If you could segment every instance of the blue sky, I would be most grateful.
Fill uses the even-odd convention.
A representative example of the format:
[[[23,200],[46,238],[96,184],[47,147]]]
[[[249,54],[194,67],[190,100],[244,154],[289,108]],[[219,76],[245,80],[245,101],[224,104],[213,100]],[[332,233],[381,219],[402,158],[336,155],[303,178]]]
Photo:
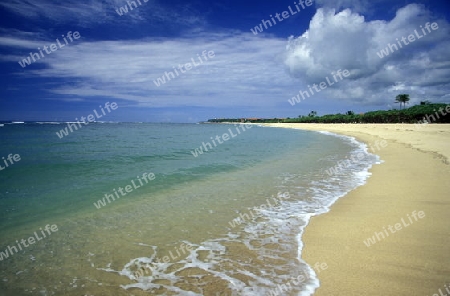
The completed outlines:
[[[125,0],[56,1],[50,0],[3,0],[0,4],[0,120],[70,121],[90,114],[108,102],[116,102],[119,108],[104,116],[105,121],[196,122],[212,118],[235,117],[296,117],[316,110],[319,114],[399,108],[394,102],[396,94],[409,93],[412,106],[422,100],[450,103],[450,11],[448,1],[346,0],[318,0],[302,6],[296,1],[180,1],[140,0],[132,10]],[[287,101],[316,84],[326,81],[339,69],[349,71],[351,75],[321,90],[293,106]],[[395,50],[392,44],[413,33],[415,40]],[[251,31],[264,20],[273,22],[257,34]],[[437,30],[422,31],[426,24],[437,22]],[[380,58],[379,53],[391,43],[389,55]],[[43,51],[39,59],[32,60],[29,53],[38,53],[38,47]],[[68,38],[68,32],[79,32],[80,39]],[[158,86],[153,82],[164,76],[166,81]],[[203,51],[215,53],[206,60],[202,55]],[[28,58],[31,63],[22,67],[18,62]],[[115,10],[127,6],[128,11],[120,14]],[[174,70],[183,65],[176,76]],[[48,48],[54,43],[53,51]]]

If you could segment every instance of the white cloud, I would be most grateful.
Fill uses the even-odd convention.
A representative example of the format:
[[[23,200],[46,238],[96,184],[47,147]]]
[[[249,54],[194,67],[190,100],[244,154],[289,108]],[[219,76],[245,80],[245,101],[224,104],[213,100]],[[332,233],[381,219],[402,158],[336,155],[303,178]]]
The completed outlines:
[[[152,19],[155,26],[166,26],[174,24],[177,25],[205,25],[204,19],[192,9],[190,5],[185,3],[175,8],[172,8],[158,1],[154,0],[146,2],[142,0],[140,6],[137,2],[137,7],[125,14],[121,16],[115,11],[120,7],[127,6],[127,0],[89,0],[85,1],[67,0],[61,2],[50,0],[7,0],[0,2],[0,6],[16,14],[28,19],[38,20],[41,18],[46,18],[58,23],[76,22],[80,26],[85,27],[89,27],[93,24],[100,24],[112,22],[119,22],[124,25]]]
[[[308,99],[307,106],[311,103],[322,104],[332,101],[336,102],[386,106],[393,101],[398,92],[411,93],[412,103],[427,99],[434,101],[449,100],[450,82],[449,24],[444,20],[435,20],[426,9],[418,5],[409,5],[398,10],[395,18],[389,21],[376,20],[366,21],[365,17],[348,9],[337,13],[331,9],[319,9],[311,21],[308,31],[299,37],[290,39],[286,51],[286,40],[269,36],[257,36],[237,31],[221,33],[201,33],[175,38],[154,38],[126,41],[92,41],[82,38],[37,61],[39,68],[34,63],[23,70],[17,63],[17,71],[26,76],[59,79],[62,83],[42,86],[58,99],[77,101],[92,98],[110,98],[126,100],[129,105],[160,107],[176,107],[193,106],[204,107],[263,108],[272,107],[292,109],[287,100],[314,83],[319,83],[337,69],[348,69],[353,75]],[[46,41],[39,35],[33,36],[26,32],[15,32],[0,38],[0,45],[17,49],[17,55],[23,52],[24,57],[38,46],[53,43],[55,39]],[[395,43],[397,38],[409,35],[426,23],[436,21],[440,28],[382,59],[376,54],[390,43]],[[152,82],[168,71],[173,71],[172,67],[190,62],[205,50],[215,51],[215,57],[201,65],[158,87]],[[20,60],[16,55],[1,56],[2,60]]]
[[[64,22],[76,19],[77,21],[99,19],[106,16],[105,10],[101,2],[94,0],[88,0],[87,3],[71,0],[64,1],[64,3],[59,3],[49,0],[8,0],[0,2],[0,6],[26,18],[38,19],[38,18],[43,17],[60,22],[64,21]]]
[[[372,3],[368,1],[370,0],[315,0],[316,6],[325,8],[330,9],[335,9],[339,11],[343,8],[348,8],[354,10],[352,11],[361,12],[367,12]],[[373,3],[375,1],[373,0],[372,0]]]
[[[287,105],[287,100],[296,88],[296,82],[286,74],[283,66],[279,62],[280,54],[284,51],[287,41],[283,39],[254,37],[251,33],[216,33],[206,34],[202,33],[188,38],[163,38],[128,41],[99,41],[93,42],[78,40],[37,61],[46,68],[36,70],[32,65],[23,70],[24,75],[61,79],[74,82],[55,88],[50,86],[48,90],[60,96],[79,97],[104,97],[128,100],[132,104],[156,107],[195,106],[221,107],[228,106],[264,106]],[[215,56],[202,64],[158,87],[152,82],[179,65],[191,62],[191,57],[199,64],[198,55],[205,51],[214,51]]]
[[[42,44],[38,41],[26,40],[13,37],[0,37],[0,45],[2,46],[15,47],[27,48],[31,48],[35,47],[36,48]]]
[[[298,79],[306,84],[318,83],[332,72],[341,69],[347,69],[353,74],[326,93],[329,99],[345,97],[348,101],[361,101],[372,104],[384,104],[392,99],[395,85],[400,84],[404,85],[401,91],[409,93],[417,101],[423,99],[443,100],[450,89],[450,52],[442,49],[448,48],[450,31],[448,23],[444,20],[433,20],[429,12],[424,7],[413,4],[399,9],[394,19],[390,21],[365,21],[365,17],[348,9],[336,13],[331,9],[319,9],[311,21],[309,29],[298,38],[291,37],[285,57],[284,62],[291,76]],[[397,44],[396,38],[400,39],[414,33],[414,29],[419,32],[422,38],[402,47],[382,59],[377,55],[379,51],[386,48],[389,43]],[[434,21],[438,23],[439,29],[426,35],[422,34],[421,26]],[[438,85],[439,91],[434,90]]]
[[[41,42],[38,40],[45,40],[44,35],[38,32],[27,32],[21,31],[14,29],[6,29],[0,28],[0,34],[3,36],[0,36],[0,46],[25,49],[34,48],[41,46]]]

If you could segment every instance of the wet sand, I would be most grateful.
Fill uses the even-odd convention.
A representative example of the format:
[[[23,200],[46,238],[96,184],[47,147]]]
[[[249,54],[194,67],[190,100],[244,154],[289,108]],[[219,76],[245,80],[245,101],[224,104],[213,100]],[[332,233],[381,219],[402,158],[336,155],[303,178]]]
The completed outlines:
[[[306,229],[303,239],[305,243],[302,257],[309,263],[326,262],[329,268],[318,274],[321,286],[314,295],[450,295],[446,288],[450,291],[450,218],[450,165],[450,125],[431,124],[427,125],[385,124],[269,124],[273,126],[311,130],[323,130],[356,137],[372,148],[371,152],[379,155],[384,162],[371,168],[372,175],[366,184],[354,190],[333,205],[329,213],[313,217]],[[374,243],[368,246],[367,238],[372,238]]]

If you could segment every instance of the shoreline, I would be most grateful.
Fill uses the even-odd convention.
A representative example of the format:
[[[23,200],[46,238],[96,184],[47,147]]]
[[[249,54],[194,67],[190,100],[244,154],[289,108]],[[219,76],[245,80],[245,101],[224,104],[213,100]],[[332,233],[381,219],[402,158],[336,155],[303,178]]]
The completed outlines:
[[[379,155],[384,162],[371,168],[372,175],[363,186],[357,188],[335,202],[326,214],[312,217],[304,232],[302,259],[309,263],[324,262],[329,266],[327,270],[317,275],[320,281],[320,286],[313,295],[433,295],[450,282],[450,260],[447,253],[450,246],[448,213],[450,209],[450,201],[447,197],[450,187],[448,183],[450,151],[447,147],[450,139],[450,125],[440,124],[430,124],[418,129],[411,124],[265,124],[263,126],[280,127],[316,131],[327,131],[353,137],[369,146],[375,142],[385,140],[387,144],[385,148],[370,152]],[[396,223],[411,216],[415,212],[423,212],[425,216],[411,224],[400,228]],[[364,243],[369,238],[376,239],[375,243],[369,246]],[[393,226],[397,226],[398,230],[393,231]]]

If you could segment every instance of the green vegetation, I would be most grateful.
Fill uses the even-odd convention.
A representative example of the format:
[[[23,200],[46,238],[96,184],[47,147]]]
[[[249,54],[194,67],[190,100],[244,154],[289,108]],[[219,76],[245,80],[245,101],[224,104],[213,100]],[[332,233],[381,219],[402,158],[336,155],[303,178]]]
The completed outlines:
[[[297,118],[280,118],[264,119],[260,118],[232,119],[210,119],[208,122],[218,123],[223,122],[242,122],[265,123],[421,123],[426,120],[431,123],[450,123],[450,105],[442,104],[431,104],[425,100],[419,105],[413,106],[409,108],[405,108],[400,110],[390,110],[386,111],[382,110],[378,111],[373,111],[362,114],[356,114],[352,111],[349,111],[344,114],[330,114],[321,116],[317,116],[317,111],[312,111],[306,116],[301,115]],[[405,97],[401,97],[399,101],[401,104],[405,104],[409,99],[408,95],[405,101]]]
[[[447,105],[443,104],[428,104],[424,105],[418,105],[405,109],[399,110],[377,111],[373,111],[362,114],[355,114],[352,112],[347,112],[347,114],[332,114],[315,117],[304,117],[286,120],[283,122],[324,123],[418,123],[416,122],[427,120],[432,123],[450,123],[450,116],[446,110]],[[436,111],[439,116],[436,116]]]

